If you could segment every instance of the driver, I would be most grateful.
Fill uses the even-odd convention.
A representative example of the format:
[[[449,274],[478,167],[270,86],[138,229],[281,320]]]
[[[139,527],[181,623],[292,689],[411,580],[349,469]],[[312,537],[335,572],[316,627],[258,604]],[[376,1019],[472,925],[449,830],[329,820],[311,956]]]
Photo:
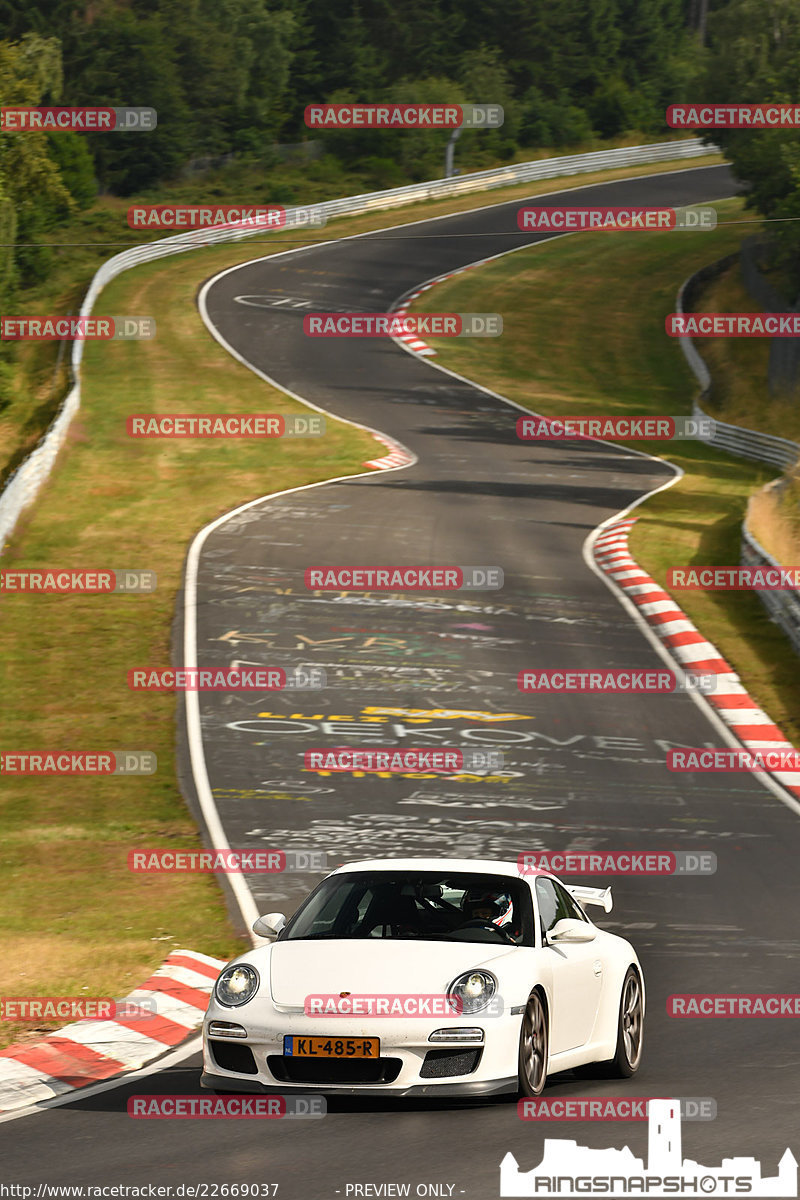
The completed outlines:
[[[511,902],[508,894],[490,890],[471,888],[465,892],[462,902],[462,909],[465,921],[481,921],[498,925],[505,924],[504,918],[510,918]]]

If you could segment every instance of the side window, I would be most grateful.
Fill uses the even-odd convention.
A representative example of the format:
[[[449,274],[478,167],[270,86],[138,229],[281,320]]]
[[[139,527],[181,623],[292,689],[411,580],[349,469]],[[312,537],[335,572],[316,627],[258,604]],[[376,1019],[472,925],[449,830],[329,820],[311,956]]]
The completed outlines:
[[[541,931],[544,936],[558,919],[558,902],[553,882],[546,878],[536,878],[536,893]]]
[[[565,888],[558,884],[553,884],[560,903],[559,906],[560,910],[558,919],[565,917],[586,922],[587,918],[576,901]]]
[[[536,879],[536,892],[542,931],[544,936],[559,920],[567,918],[586,921],[586,918],[575,901],[561,885],[550,879],[542,877]]]

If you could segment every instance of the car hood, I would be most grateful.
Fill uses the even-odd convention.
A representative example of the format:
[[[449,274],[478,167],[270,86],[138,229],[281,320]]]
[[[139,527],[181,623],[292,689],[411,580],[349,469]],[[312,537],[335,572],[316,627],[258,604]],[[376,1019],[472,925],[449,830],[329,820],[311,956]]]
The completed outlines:
[[[274,943],[271,948],[270,967],[270,984],[274,1002],[280,1005],[303,1007],[307,995],[334,994],[344,991],[360,995],[444,994],[449,984],[461,973],[481,967],[494,971],[494,964],[516,951],[514,946],[490,946],[484,943],[449,943],[440,941],[400,940],[386,938],[362,940],[290,940]]]

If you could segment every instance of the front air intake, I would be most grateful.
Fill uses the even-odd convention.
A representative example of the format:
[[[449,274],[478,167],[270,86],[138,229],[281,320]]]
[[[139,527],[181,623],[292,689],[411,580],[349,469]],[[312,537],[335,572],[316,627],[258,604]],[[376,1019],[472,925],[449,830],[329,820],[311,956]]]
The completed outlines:
[[[219,1067],[225,1070],[242,1074],[254,1075],[259,1072],[250,1046],[214,1039],[210,1039],[208,1043],[212,1056]]]
[[[420,1072],[421,1078],[440,1078],[466,1075],[476,1071],[482,1055],[482,1047],[467,1050],[457,1049],[440,1049],[428,1051]]]

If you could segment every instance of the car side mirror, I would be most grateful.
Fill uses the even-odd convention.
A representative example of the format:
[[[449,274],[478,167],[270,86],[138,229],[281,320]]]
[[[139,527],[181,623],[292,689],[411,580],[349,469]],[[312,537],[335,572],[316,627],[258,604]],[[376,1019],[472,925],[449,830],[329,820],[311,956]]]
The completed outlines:
[[[276,938],[286,925],[286,919],[284,914],[278,912],[274,912],[258,917],[252,927],[253,932],[259,936],[265,938]]]
[[[597,932],[587,923],[574,918],[565,918],[558,921],[547,933],[548,941],[552,943],[585,943],[594,940]]]

